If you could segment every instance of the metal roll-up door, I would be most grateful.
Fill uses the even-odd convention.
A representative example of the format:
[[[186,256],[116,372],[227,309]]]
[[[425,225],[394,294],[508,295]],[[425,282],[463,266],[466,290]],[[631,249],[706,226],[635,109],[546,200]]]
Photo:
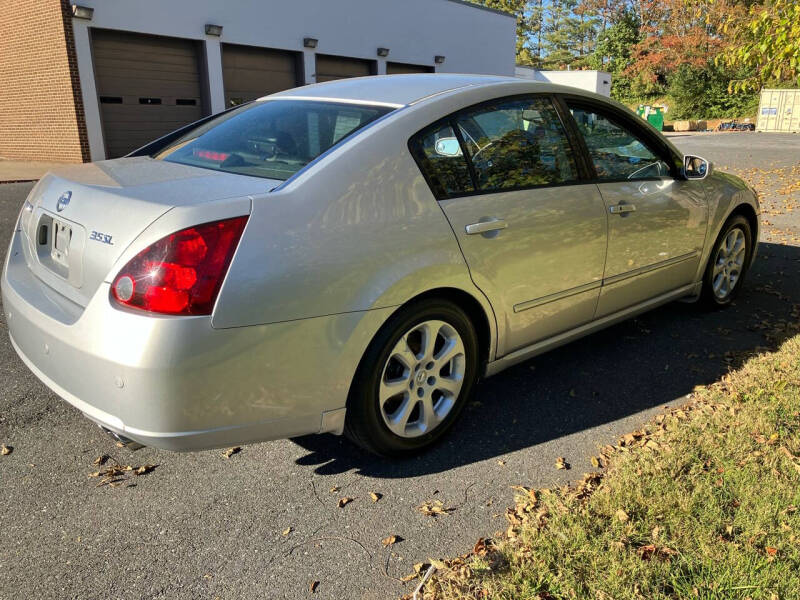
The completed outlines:
[[[205,114],[200,74],[197,42],[184,39],[145,35],[119,31],[94,29],[91,36],[94,66],[107,158],[119,157],[165,134],[200,118]]]
[[[354,58],[325,55],[316,55],[316,81],[320,83],[333,80],[354,77],[368,76],[375,73],[375,61]]]
[[[386,71],[388,75],[399,74],[431,73],[435,72],[434,66],[418,65],[405,63],[387,62]]]
[[[300,54],[294,52],[222,43],[222,62],[226,108],[256,99],[262,96],[292,88],[300,85]]]

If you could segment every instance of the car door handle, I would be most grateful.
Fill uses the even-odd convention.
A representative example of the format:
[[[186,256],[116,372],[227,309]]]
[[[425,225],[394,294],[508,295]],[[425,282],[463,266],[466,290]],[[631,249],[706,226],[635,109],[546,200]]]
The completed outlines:
[[[636,211],[635,205],[629,204],[620,204],[614,205],[609,207],[609,212],[613,214],[623,214],[632,212]]]
[[[481,234],[493,231],[501,230],[507,228],[508,226],[505,220],[493,218],[488,220],[466,225],[465,230],[468,235]]]

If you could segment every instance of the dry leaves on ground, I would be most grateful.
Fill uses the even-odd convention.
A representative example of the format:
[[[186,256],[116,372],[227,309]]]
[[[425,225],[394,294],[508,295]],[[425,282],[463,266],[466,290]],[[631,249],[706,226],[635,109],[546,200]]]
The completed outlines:
[[[114,464],[97,471],[88,474],[88,478],[101,478],[96,487],[106,486],[117,487],[128,481],[131,475],[136,476],[144,475],[155,470],[158,465],[152,464],[145,464],[140,466],[122,465],[112,458],[108,457],[101,462],[104,455],[94,460],[93,465],[101,465],[109,460],[113,460]]]
[[[237,447],[232,447],[227,449],[223,454],[223,455],[226,459],[231,457],[232,456],[241,452],[241,447],[235,446]]]
[[[343,497],[338,500],[337,505],[340,509],[341,508],[352,502],[355,499],[351,497]]]
[[[373,502],[378,502],[383,496],[381,493],[371,492],[370,491],[370,496]]]
[[[455,510],[455,508],[445,507],[442,501],[438,500],[433,501],[426,501],[416,509],[424,515],[435,517],[442,514],[447,514]]]
[[[309,583],[309,592],[313,594],[314,593],[315,593],[318,587],[320,582],[318,581],[313,581]]]
[[[558,469],[564,470],[568,470],[572,467],[571,466],[566,460],[564,457],[558,457],[555,462],[555,467]]]
[[[7,455],[11,454],[13,450],[13,446],[8,446],[4,443],[0,445],[0,455],[6,456]]]
[[[396,535],[391,535],[381,540],[383,547],[388,547],[400,542],[405,539],[401,537]]]

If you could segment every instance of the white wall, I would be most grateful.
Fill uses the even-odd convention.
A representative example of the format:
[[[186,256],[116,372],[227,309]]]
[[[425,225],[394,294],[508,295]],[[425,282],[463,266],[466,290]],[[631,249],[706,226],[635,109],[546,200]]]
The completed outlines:
[[[540,71],[531,67],[517,66],[515,70],[515,75],[520,78],[546,82],[574,87],[604,95],[608,97],[611,92],[611,74],[601,71],[576,70],[572,71]]]
[[[95,8],[92,21],[73,19],[79,68],[92,160],[104,158],[102,134],[93,75],[88,28],[107,28],[206,41],[205,53],[209,68],[212,110],[222,109],[223,99],[219,44],[227,42],[304,52],[306,83],[314,83],[314,52],[303,48],[303,37],[318,38],[318,53],[378,60],[378,73],[385,73],[385,61],[391,61],[434,66],[434,55],[446,56],[445,64],[435,65],[437,72],[479,73],[512,76],[514,72],[516,22],[513,17],[450,0],[270,0],[74,0],[75,4]],[[208,23],[224,26],[221,38],[206,36],[203,27]],[[388,47],[391,53],[387,59],[379,59],[376,54],[377,47]]]

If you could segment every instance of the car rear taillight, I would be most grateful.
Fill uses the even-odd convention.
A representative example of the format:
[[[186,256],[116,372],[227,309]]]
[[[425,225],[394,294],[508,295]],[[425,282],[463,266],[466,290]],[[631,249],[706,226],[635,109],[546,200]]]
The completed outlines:
[[[111,295],[114,301],[124,306],[154,313],[174,315],[211,315],[213,306],[247,221],[248,217],[244,216],[194,226],[169,235],[154,243],[129,261],[116,277],[111,288]]]

